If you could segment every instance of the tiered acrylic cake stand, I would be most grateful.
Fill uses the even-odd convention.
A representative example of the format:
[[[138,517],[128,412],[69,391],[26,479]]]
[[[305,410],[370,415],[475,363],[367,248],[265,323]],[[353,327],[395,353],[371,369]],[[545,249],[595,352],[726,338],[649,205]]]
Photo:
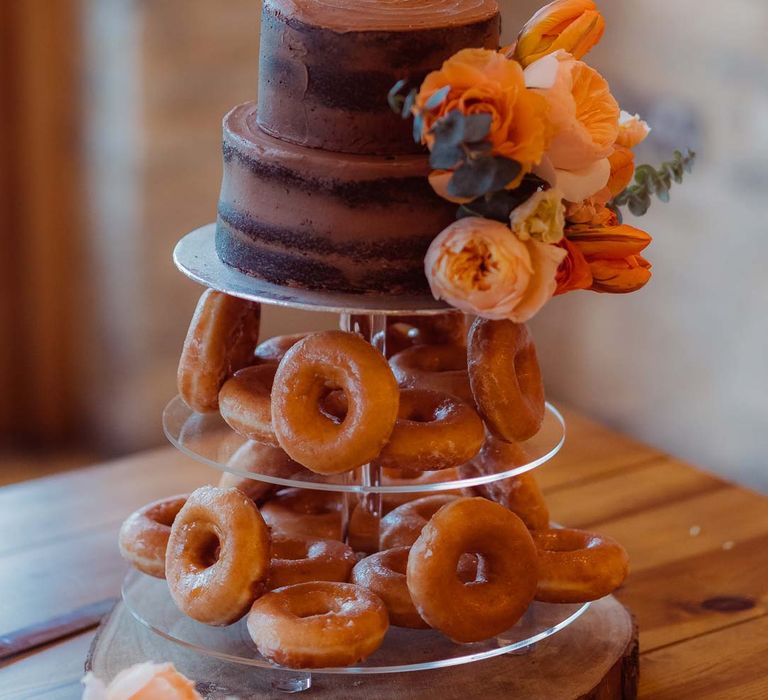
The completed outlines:
[[[391,674],[430,670],[477,662],[507,654],[527,653],[533,645],[562,631],[584,614],[590,604],[557,605],[534,602],[521,620],[512,628],[490,640],[472,644],[455,644],[437,631],[391,627],[381,647],[363,663],[354,666],[307,671],[279,668],[262,658],[248,636],[244,620],[225,628],[210,627],[194,621],[179,612],[169,596],[166,582],[133,571],[123,585],[123,601],[136,620],[160,636],[191,651],[218,660],[221,664],[273,673],[272,687],[291,693],[310,688],[313,676],[325,674],[342,675]],[[389,494],[417,493],[424,494],[457,490],[509,478],[537,468],[556,455],[564,443],[564,418],[549,404],[541,431],[524,445],[530,462],[506,471],[465,479],[448,479],[427,483],[396,483],[385,481],[376,465],[366,465],[351,473],[333,476],[315,476],[293,479],[236,470],[227,464],[232,456],[246,441],[231,430],[217,414],[195,414],[177,397],[169,403],[163,415],[164,429],[170,441],[184,453],[215,468],[281,486],[343,493],[342,528],[346,534],[351,509],[359,505],[377,527],[382,513],[382,498]],[[386,317],[394,314],[425,315],[443,312],[448,308],[430,298],[401,296],[386,297],[310,292],[276,286],[242,274],[218,261],[214,247],[214,225],[193,231],[180,241],[173,256],[178,268],[195,281],[228,294],[268,304],[338,313],[342,330],[358,332],[382,352],[386,352]]]

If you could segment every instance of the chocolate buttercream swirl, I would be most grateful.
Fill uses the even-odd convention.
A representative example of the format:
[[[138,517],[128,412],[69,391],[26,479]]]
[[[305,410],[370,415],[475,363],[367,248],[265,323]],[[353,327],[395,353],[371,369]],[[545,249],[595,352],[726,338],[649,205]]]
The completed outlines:
[[[494,16],[499,13],[498,0],[265,0],[265,4],[287,17],[309,24],[342,32],[349,31],[405,31],[432,28],[446,28],[479,22]]]

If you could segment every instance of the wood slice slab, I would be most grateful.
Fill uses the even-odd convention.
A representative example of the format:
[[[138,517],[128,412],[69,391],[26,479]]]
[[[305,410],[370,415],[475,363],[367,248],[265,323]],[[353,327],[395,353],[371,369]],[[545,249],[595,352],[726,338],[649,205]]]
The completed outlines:
[[[523,655],[506,655],[475,663],[445,669],[400,674],[360,676],[313,675],[312,688],[303,696],[320,699],[405,700],[431,698],[466,700],[474,697],[550,700],[632,700],[637,697],[638,659],[637,628],[630,613],[611,596],[593,604],[587,612],[570,626]],[[181,672],[198,682],[225,688],[242,699],[279,698],[285,695],[271,686],[277,672],[226,663],[184,648],[157,635],[135,620],[121,602],[103,623],[89,653],[85,668],[105,680],[110,680],[122,669],[142,661],[172,661]]]

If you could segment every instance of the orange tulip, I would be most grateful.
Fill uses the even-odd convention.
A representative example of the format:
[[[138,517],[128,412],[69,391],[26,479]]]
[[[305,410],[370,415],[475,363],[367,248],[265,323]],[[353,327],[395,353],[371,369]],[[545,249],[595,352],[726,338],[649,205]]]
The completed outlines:
[[[652,276],[650,263],[641,256],[628,256],[624,259],[597,259],[588,261],[593,278],[591,289],[598,292],[619,294],[635,292],[646,285]]]
[[[620,260],[632,256],[638,255],[651,243],[652,239],[650,235],[641,230],[626,224],[614,226],[596,226],[584,225],[572,226],[566,230],[567,239],[576,245],[588,260],[595,258]]]
[[[555,296],[578,290],[589,289],[593,283],[593,276],[589,265],[578,246],[565,239],[558,244],[567,251],[568,255],[561,264],[556,275],[556,286]]]
[[[605,29],[605,21],[592,0],[556,0],[538,11],[526,24],[518,37],[513,57],[525,67],[546,55],[564,49],[578,59],[587,54],[601,39]]]

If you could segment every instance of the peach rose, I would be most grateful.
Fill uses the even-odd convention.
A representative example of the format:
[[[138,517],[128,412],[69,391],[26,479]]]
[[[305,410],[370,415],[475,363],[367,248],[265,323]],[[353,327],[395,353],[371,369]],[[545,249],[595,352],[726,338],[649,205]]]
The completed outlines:
[[[434,296],[466,312],[494,320],[508,319],[520,324],[532,318],[553,295],[556,287],[555,274],[567,251],[555,245],[541,243],[533,239],[524,242],[519,239],[502,223],[482,218],[470,217],[460,220],[445,229],[431,244],[425,260],[425,271]]]
[[[602,190],[610,179],[611,167],[608,157],[612,154],[619,130],[619,108],[605,79],[596,71],[563,51],[558,51],[530,65],[526,70],[526,84],[546,99],[549,106],[549,118],[553,125],[555,132],[541,166],[536,172],[553,186],[561,190],[568,201],[579,202]]]
[[[635,147],[644,141],[650,133],[651,129],[648,124],[637,115],[632,115],[622,110],[620,113],[619,128],[616,144],[630,149]]]
[[[588,263],[578,247],[566,238],[561,241],[559,245],[567,252],[567,256],[560,265],[556,277],[556,296],[572,291],[588,289],[593,285],[593,276]]]
[[[563,49],[578,59],[587,54],[602,38],[605,28],[605,21],[592,0],[557,0],[540,9],[526,24],[519,35],[513,56],[524,66],[527,66],[546,55]]]
[[[490,114],[492,121],[488,139],[493,144],[493,153],[520,162],[524,172],[529,172],[539,163],[548,144],[551,132],[546,116],[547,108],[545,98],[526,88],[524,74],[520,65],[495,51],[483,49],[466,49],[459,52],[445,62],[440,70],[430,73],[423,82],[416,100],[414,111],[424,115],[423,141],[430,146],[432,142],[431,129],[437,120],[456,110],[466,115],[482,113]],[[435,109],[427,110],[426,105],[434,94],[447,87],[451,87],[444,100]]]
[[[171,663],[157,664],[148,662],[138,664],[120,672],[108,686],[89,672],[83,679],[84,687],[83,700],[203,700],[195,690],[194,683],[179,673]]]

